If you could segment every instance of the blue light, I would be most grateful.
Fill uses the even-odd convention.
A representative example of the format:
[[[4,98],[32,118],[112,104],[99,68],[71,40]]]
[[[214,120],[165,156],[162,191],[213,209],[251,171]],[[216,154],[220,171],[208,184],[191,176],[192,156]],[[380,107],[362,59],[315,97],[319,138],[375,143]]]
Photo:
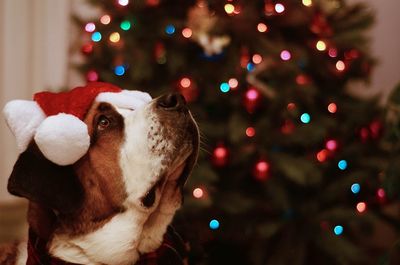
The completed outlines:
[[[347,161],[345,160],[340,160],[338,163],[338,168],[341,170],[345,170],[347,167]]]
[[[91,37],[92,41],[97,42],[99,42],[102,38],[102,36],[100,32],[94,32]]]
[[[255,65],[252,63],[248,63],[246,69],[247,67],[247,70],[251,72],[252,71],[255,69]]]
[[[355,194],[359,193],[361,188],[360,184],[356,183],[355,183],[351,185],[351,190],[353,194]]]
[[[229,92],[230,88],[229,84],[225,82],[223,83],[222,84],[221,82],[220,89],[223,93],[225,93]]]
[[[169,35],[171,35],[175,33],[175,28],[174,26],[170,24],[171,25],[167,25],[165,29],[165,32]]]
[[[214,230],[218,229],[220,225],[218,220],[214,219],[210,221],[209,225],[210,229]]]
[[[114,72],[117,76],[121,76],[125,74],[125,70],[124,66],[120,65],[115,67]]]
[[[334,227],[334,231],[335,235],[339,236],[340,235],[342,234],[344,229],[343,226],[339,225],[338,225]]]
[[[303,113],[300,118],[301,122],[302,122],[306,124],[310,122],[311,120],[311,116],[307,113]]]

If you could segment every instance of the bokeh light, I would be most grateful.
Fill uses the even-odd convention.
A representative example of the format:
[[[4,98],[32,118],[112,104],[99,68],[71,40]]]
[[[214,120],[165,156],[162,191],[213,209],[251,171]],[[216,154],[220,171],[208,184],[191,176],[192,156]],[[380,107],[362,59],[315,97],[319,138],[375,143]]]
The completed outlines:
[[[102,36],[100,32],[94,32],[91,37],[92,41],[97,42],[99,42],[102,38]]]
[[[344,62],[342,60],[338,60],[340,61],[337,61],[336,65],[336,69],[339,71],[344,71],[346,67]]]
[[[96,27],[94,23],[92,22],[90,22],[86,24],[85,27],[85,31],[90,32],[90,33],[95,31]]]
[[[308,6],[312,6],[312,0],[302,0],[302,4],[305,6],[310,7]]]
[[[351,190],[353,194],[358,194],[360,192],[361,188],[360,184],[358,183],[353,183],[351,186]]]
[[[259,54],[254,54],[252,58],[252,60],[254,64],[258,64],[262,62],[262,56]]]
[[[348,166],[348,164],[346,160],[340,160],[338,163],[338,168],[341,170],[346,170]]]
[[[321,40],[319,40],[316,44],[316,46],[317,50],[321,51],[325,51],[327,47],[325,42]]]
[[[193,196],[198,199],[202,198],[204,194],[204,191],[200,188],[195,188],[193,191]]]
[[[359,202],[358,204],[357,202],[356,208],[359,213],[362,213],[366,211],[367,207],[366,203],[364,202]]]
[[[231,4],[225,4],[224,9],[227,14],[233,14],[235,10],[235,6]]]
[[[282,14],[285,10],[285,8],[283,4],[279,3],[275,4],[275,11],[280,14],[281,12]]]
[[[300,117],[301,122],[305,124],[306,124],[310,123],[311,119],[311,116],[307,113],[303,113]]]
[[[229,85],[231,89],[235,89],[238,87],[238,83],[239,84],[237,79],[235,78],[230,78],[228,82]]]
[[[191,37],[193,33],[191,29],[189,28],[184,28],[182,31],[182,33],[183,37],[188,38],[190,38]]]
[[[123,65],[119,65],[114,68],[114,72],[117,76],[121,76],[125,74],[125,67]]]
[[[127,6],[129,4],[129,0],[118,0],[118,4],[122,6]]]
[[[209,225],[210,229],[215,230],[219,228],[220,226],[220,224],[218,220],[214,219],[210,221]]]
[[[285,61],[287,61],[291,59],[291,53],[287,50],[283,50],[280,54],[281,59]]]
[[[120,28],[125,31],[128,31],[131,27],[131,22],[129,20],[125,20],[120,23]]]
[[[248,127],[246,130],[246,135],[249,137],[254,137],[256,132],[254,127]]]
[[[334,234],[338,236],[342,234],[344,230],[343,226],[339,225],[337,225],[336,227],[335,225],[333,232],[334,230]]]
[[[257,26],[257,30],[262,33],[267,31],[268,29],[267,25],[263,23],[259,23]]]
[[[329,112],[333,114],[337,112],[337,105],[334,103],[330,103],[327,108]]]
[[[165,29],[165,32],[169,35],[170,35],[174,34],[176,29],[175,28],[172,24],[168,25],[167,25]]]
[[[107,25],[111,22],[111,18],[110,16],[106,14],[107,15],[103,15],[100,19],[100,21],[103,25]]]
[[[114,32],[110,34],[109,40],[114,43],[118,42],[120,39],[120,34],[118,32]]]
[[[221,92],[225,93],[229,92],[230,88],[229,84],[225,82],[223,82],[222,84],[221,82],[220,88]]]

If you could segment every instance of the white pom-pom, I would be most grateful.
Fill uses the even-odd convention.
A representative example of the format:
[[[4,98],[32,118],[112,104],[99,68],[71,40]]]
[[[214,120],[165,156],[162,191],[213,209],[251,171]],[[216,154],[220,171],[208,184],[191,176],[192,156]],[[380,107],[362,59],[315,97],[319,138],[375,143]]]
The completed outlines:
[[[90,137],[88,133],[88,129],[85,123],[75,116],[69,114],[61,113],[57,115],[50,116],[44,120],[37,130],[34,138],[36,143],[43,154],[46,158],[56,164],[63,166],[72,164],[79,160],[88,150],[90,143]]]
[[[147,93],[139,91],[135,91],[121,90],[123,91],[117,93],[111,92],[104,92],[99,94],[96,98],[96,102],[107,102],[112,104],[119,108],[123,108],[130,109],[134,110],[140,108],[152,100],[151,96]]]
[[[24,152],[32,139],[38,127],[46,117],[42,110],[39,106],[35,101],[21,100],[14,100],[7,103],[4,108],[3,111],[7,123],[10,129],[14,135],[16,139],[17,147],[20,153]]]

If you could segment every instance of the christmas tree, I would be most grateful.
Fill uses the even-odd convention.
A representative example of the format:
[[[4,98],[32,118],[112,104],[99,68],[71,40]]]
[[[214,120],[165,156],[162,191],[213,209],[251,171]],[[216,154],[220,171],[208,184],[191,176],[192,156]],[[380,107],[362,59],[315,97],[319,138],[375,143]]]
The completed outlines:
[[[202,132],[203,150],[200,155],[198,164],[186,186],[185,204],[175,221],[176,227],[189,242],[191,250],[190,264],[375,264],[386,252],[369,243],[379,221],[398,228],[400,223],[384,211],[385,205],[395,202],[398,198],[389,181],[399,179],[395,169],[389,179],[386,173],[393,161],[389,159],[392,152],[383,136],[384,110],[378,106],[376,99],[363,100],[349,94],[346,90],[350,81],[359,80],[367,81],[373,62],[368,49],[368,38],[364,33],[374,21],[370,10],[361,4],[349,5],[343,0],[203,0],[112,0],[91,2],[103,11],[100,16],[90,21],[77,20],[83,28],[81,48],[86,60],[79,68],[89,81],[107,81],[128,89],[145,90],[156,96],[171,90],[183,93]]]

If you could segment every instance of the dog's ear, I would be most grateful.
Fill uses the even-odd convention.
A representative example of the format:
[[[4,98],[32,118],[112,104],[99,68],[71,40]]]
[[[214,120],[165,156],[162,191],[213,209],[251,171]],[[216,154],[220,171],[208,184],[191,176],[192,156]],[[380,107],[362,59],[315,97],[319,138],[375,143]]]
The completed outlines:
[[[72,166],[60,166],[51,162],[44,157],[35,143],[32,141],[27,150],[21,153],[14,167],[8,182],[8,191],[14,195],[27,198],[29,200],[64,214],[72,213],[80,207],[83,199],[83,188],[78,178],[75,174]]]

